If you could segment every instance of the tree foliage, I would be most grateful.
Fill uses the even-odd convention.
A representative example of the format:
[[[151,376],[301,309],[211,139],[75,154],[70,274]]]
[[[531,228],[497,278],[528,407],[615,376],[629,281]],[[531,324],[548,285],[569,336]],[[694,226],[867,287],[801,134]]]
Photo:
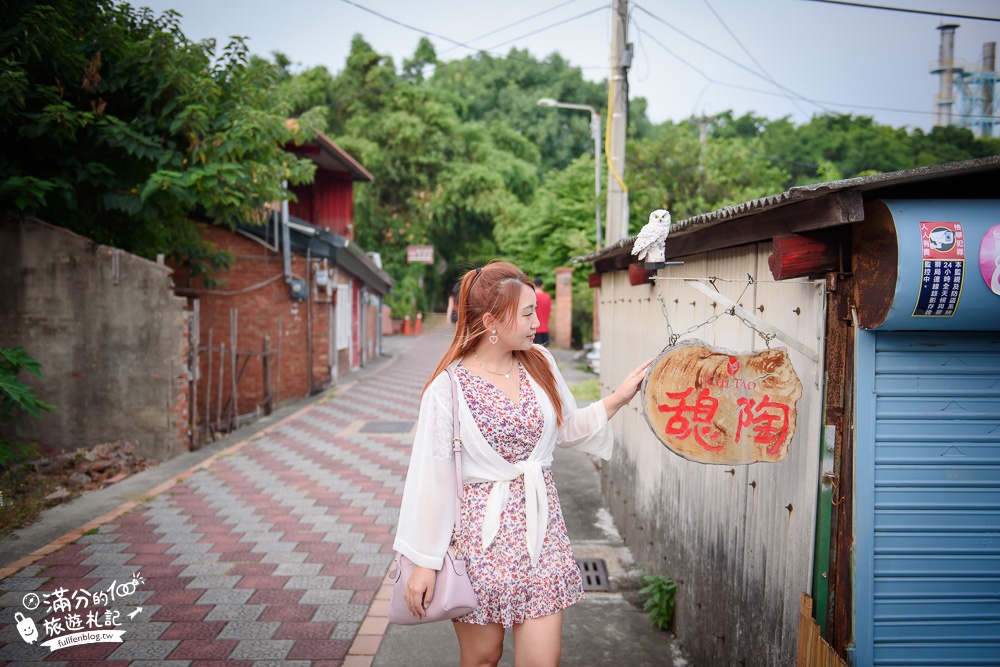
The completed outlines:
[[[273,95],[277,69],[267,62],[249,59],[243,39],[237,38],[218,51],[214,42],[192,43],[180,32],[176,12],[159,15],[107,0],[0,0],[4,29],[0,34],[0,204],[70,228],[97,241],[150,257],[162,252],[189,261],[196,272],[225,265],[227,257],[204,246],[190,216],[193,210],[208,222],[233,225],[238,221],[261,221],[268,204],[287,197],[287,185],[309,181],[315,169],[311,162],[283,151],[284,144],[313,136],[322,123],[322,110],[313,110],[288,123],[288,104]]]
[[[504,58],[484,53],[455,60],[443,60],[426,38],[399,67],[356,34],[342,71],[294,66],[286,56],[250,57],[240,37],[220,49],[211,41],[193,43],[180,32],[176,12],[157,15],[109,0],[0,0],[0,206],[39,215],[94,239],[150,257],[163,252],[182,258],[197,272],[227,265],[227,257],[202,243],[191,212],[216,225],[261,219],[269,204],[289,196],[287,186],[310,181],[314,165],[283,150],[288,143],[309,139],[322,127],[376,177],[355,189],[355,234],[362,248],[380,251],[385,269],[398,280],[391,301],[396,316],[442,306],[451,283],[464,271],[500,256],[553,283],[554,269],[594,250],[593,144],[589,113],[537,106],[540,97],[587,105],[606,116],[607,83],[590,81],[556,52],[543,58],[512,48]],[[1000,139],[976,139],[970,131],[951,127],[925,131],[883,126],[864,116],[821,114],[804,123],[724,112],[713,117],[652,124],[646,116],[646,101],[630,99],[625,178],[630,198],[630,233],[636,233],[652,209],[665,207],[679,220],[804,184],[998,154]],[[581,269],[574,278],[579,336],[586,337],[591,295]],[[407,265],[405,251],[410,244],[433,244],[438,261],[434,266]]]

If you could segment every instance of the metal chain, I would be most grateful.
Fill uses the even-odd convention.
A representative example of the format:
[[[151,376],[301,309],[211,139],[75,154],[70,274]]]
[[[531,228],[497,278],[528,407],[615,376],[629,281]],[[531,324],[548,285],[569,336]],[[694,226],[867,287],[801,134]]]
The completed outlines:
[[[764,342],[766,347],[770,350],[770,343],[778,334],[762,331],[750,321],[736,313],[735,307],[723,311],[712,316],[701,323],[690,327],[683,332],[675,333],[670,322],[667,308],[659,282],[657,282],[657,297],[667,326],[668,336],[668,346],[674,346],[679,339],[715,321],[724,315],[730,315],[736,317],[745,325],[757,333]],[[737,301],[742,298],[748,288],[757,281],[748,273],[747,282]],[[710,276],[709,281],[714,288],[717,278]]]

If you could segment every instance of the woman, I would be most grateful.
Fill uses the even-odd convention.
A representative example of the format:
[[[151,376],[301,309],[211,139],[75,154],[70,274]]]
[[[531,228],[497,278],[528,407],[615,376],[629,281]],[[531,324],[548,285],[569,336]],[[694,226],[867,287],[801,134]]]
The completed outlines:
[[[469,576],[479,602],[475,611],[454,621],[463,667],[498,664],[502,653],[505,628],[514,628],[514,665],[557,665],[560,659],[562,610],[583,598],[582,581],[569,542],[550,468],[554,446],[567,447],[608,459],[614,443],[608,420],[636,394],[652,360],[633,371],[612,395],[579,410],[549,351],[532,343],[538,324],[534,286],[525,274],[509,263],[496,262],[467,273],[461,281],[455,337],[424,389],[394,547],[418,566],[408,582],[405,599],[409,612],[421,618],[434,593],[435,577],[452,538],[454,511],[454,470],[451,447],[453,423],[450,379],[443,369],[450,366],[458,384],[464,483],[461,533],[454,542],[467,556]]]

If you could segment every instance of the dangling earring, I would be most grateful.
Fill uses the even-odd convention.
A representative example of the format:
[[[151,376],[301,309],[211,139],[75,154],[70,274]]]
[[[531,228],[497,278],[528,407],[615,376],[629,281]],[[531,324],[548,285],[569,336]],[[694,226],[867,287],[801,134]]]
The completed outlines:
[[[497,334],[496,329],[493,329],[490,336],[489,335],[489,340],[491,344],[495,345],[497,344],[499,339],[498,338]]]

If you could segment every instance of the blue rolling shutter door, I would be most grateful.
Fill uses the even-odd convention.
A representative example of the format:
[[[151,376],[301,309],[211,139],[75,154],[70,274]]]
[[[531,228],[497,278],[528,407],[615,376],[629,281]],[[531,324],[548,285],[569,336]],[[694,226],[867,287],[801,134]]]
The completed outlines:
[[[875,340],[874,517],[874,534],[869,542],[872,550],[871,656],[874,665],[1000,665],[1000,333],[878,332]]]

